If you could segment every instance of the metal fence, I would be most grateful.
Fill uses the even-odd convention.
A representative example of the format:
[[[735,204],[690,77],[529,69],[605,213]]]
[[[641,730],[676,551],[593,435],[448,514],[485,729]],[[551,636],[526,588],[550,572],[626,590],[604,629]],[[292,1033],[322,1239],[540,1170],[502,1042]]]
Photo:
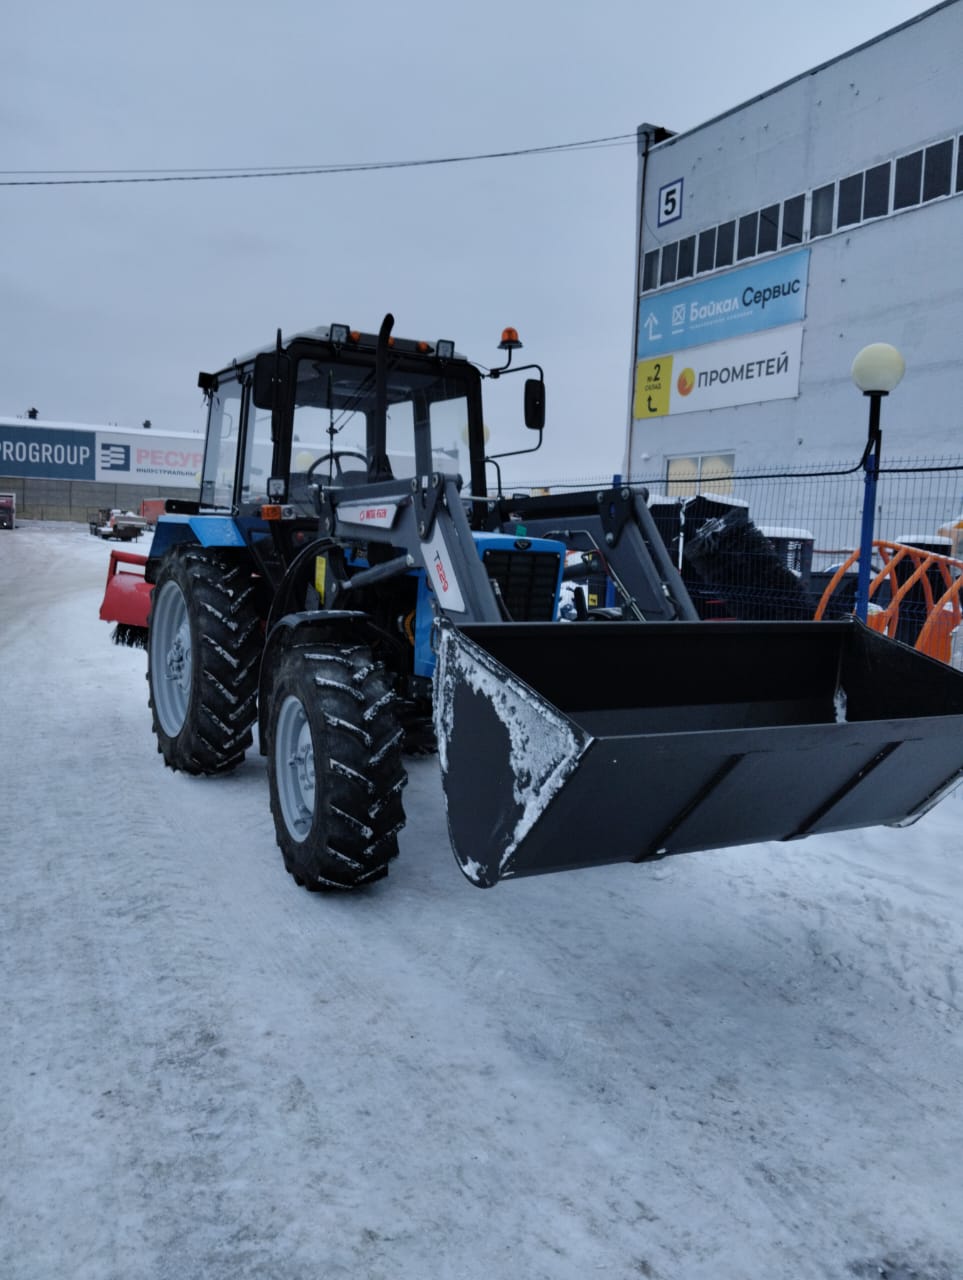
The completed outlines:
[[[864,470],[858,458],[847,464],[704,474],[699,483],[674,492],[664,476],[631,476],[632,489],[645,489],[658,526],[702,615],[763,618],[812,617],[837,569],[858,548],[865,489]],[[883,460],[875,494],[874,539],[917,547],[945,556],[963,556],[963,457]],[[924,623],[929,603],[942,592],[932,573],[930,591],[915,585],[901,604],[900,638],[912,642]],[[852,613],[855,597],[856,565],[842,579],[828,603],[827,617]],[[612,477],[593,476],[552,485],[551,491],[611,485]],[[878,608],[888,603],[898,572],[879,585],[874,599]],[[878,553],[873,564],[874,572],[884,566]]]

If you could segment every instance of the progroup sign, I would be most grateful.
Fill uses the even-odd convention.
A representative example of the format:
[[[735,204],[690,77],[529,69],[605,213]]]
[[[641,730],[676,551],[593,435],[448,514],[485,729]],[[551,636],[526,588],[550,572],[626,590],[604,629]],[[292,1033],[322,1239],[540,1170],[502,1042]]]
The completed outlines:
[[[0,424],[0,475],[23,477],[81,480],[94,480],[96,476],[96,433],[92,431],[80,431]]]
[[[637,359],[641,360],[802,321],[805,317],[810,250],[806,249],[765,260],[746,267],[658,294],[646,294],[640,300]]]
[[[203,459],[203,442],[201,438],[166,436],[149,432],[130,432],[58,427],[10,420],[0,422],[0,476],[191,488],[199,485]]]

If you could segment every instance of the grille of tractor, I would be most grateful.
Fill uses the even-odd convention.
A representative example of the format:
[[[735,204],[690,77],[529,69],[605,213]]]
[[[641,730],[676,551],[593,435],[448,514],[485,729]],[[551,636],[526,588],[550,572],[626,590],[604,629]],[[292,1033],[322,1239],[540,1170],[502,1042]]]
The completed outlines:
[[[483,554],[483,561],[490,579],[496,582],[511,619],[515,621],[553,621],[555,613],[555,598],[561,557],[554,553],[488,549]]]

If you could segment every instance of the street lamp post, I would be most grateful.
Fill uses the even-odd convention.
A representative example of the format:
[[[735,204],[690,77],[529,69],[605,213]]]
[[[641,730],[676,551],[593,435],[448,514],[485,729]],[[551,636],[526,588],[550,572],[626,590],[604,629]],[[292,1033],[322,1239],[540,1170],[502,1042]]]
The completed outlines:
[[[905,361],[897,348],[885,343],[874,343],[862,349],[853,360],[851,375],[855,385],[870,399],[868,437],[862,460],[864,471],[864,500],[862,516],[856,599],[856,616],[865,624],[868,614],[868,609],[876,494],[881,447],[880,410],[881,399],[897,386],[905,373]]]

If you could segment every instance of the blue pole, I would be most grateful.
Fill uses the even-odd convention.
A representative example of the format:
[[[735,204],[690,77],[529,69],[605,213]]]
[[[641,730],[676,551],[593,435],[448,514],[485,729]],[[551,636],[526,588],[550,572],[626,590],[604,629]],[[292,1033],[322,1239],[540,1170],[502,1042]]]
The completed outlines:
[[[865,392],[870,398],[870,408],[868,440],[863,460],[864,470],[864,498],[862,516],[855,612],[858,619],[863,623],[867,622],[875,514],[876,491],[879,469],[881,440],[880,423],[880,401],[885,392]]]

